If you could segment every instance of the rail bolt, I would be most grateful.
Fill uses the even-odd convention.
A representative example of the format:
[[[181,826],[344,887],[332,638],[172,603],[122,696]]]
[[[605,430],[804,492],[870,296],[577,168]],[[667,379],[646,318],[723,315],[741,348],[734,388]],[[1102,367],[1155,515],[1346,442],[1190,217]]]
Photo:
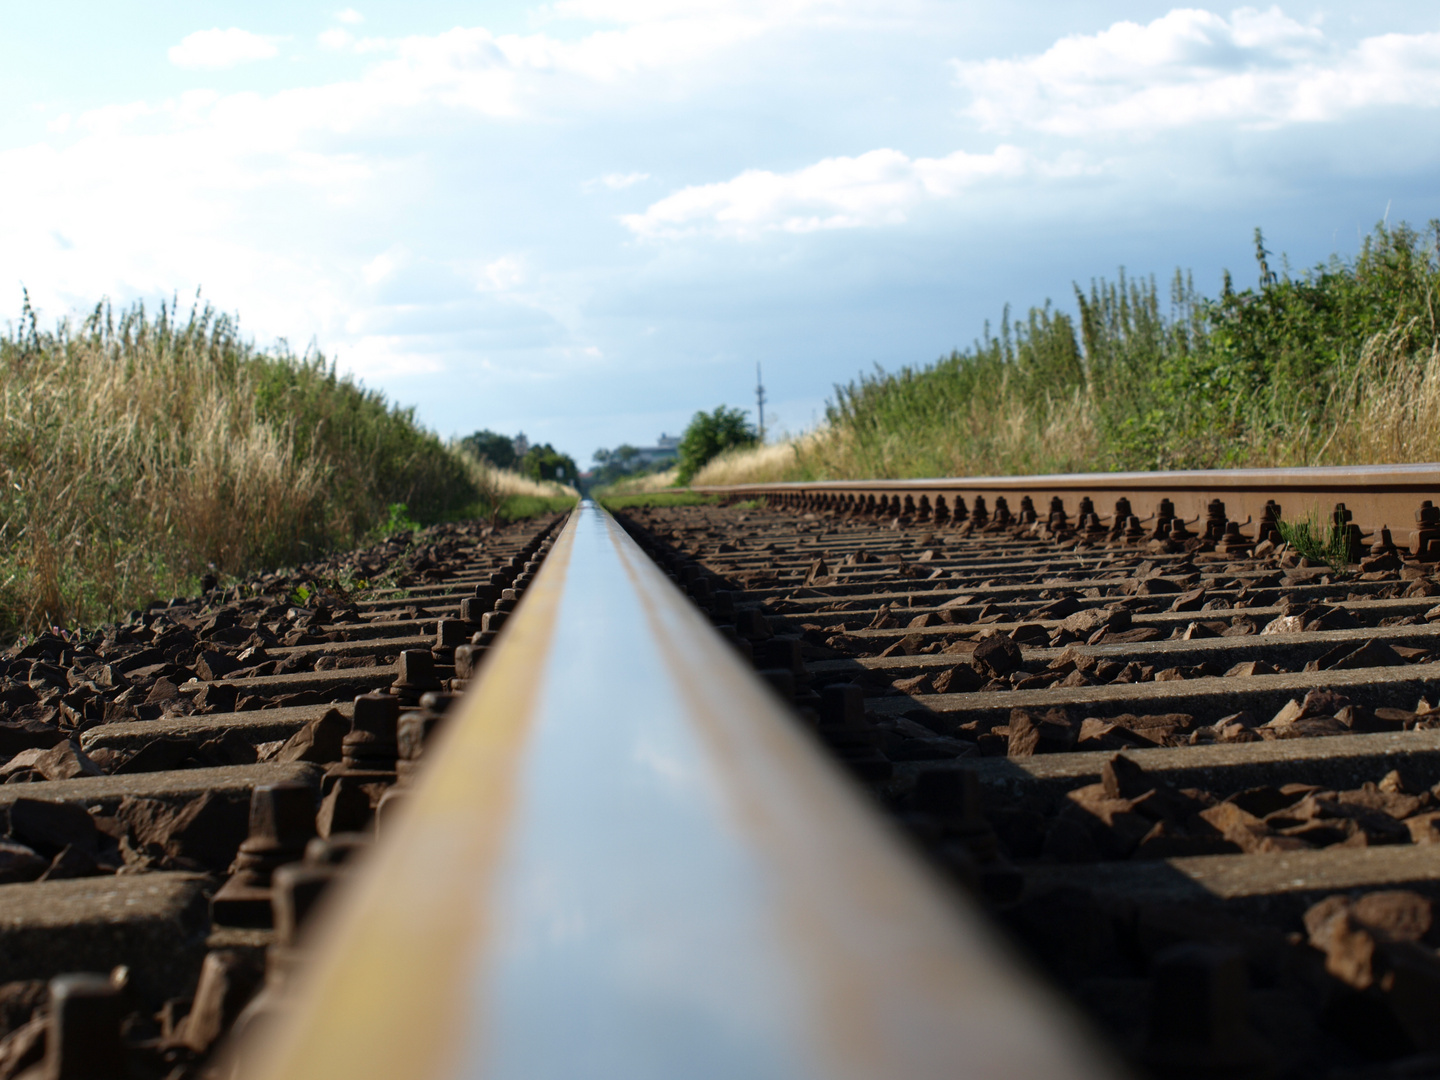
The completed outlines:
[[[1240,532],[1240,523],[1233,521],[1227,521],[1219,545],[1220,550],[1228,553],[1248,550],[1251,546],[1251,541]]]
[[[1431,500],[1424,500],[1415,514],[1417,527],[1412,535],[1411,554],[1421,562],[1431,562],[1440,561],[1440,508],[1435,507]]]
[[[107,977],[91,973],[76,973],[55,977],[49,982],[50,1014],[48,1023],[46,1053],[41,1074],[45,1080],[121,1080],[127,1073],[120,1029],[123,1011],[121,990]]]
[[[1248,984],[1242,952],[1234,948],[1193,942],[1171,947],[1158,957],[1153,978],[1150,1028],[1144,1059],[1159,1075],[1193,1078],[1256,1078],[1270,1075],[1272,1063],[1266,1047],[1249,1028],[1245,1015]]]
[[[256,786],[251,796],[249,835],[241,845],[231,868],[231,876],[212,899],[212,910],[215,921],[223,925],[261,927],[271,925],[271,880],[275,869],[302,856],[306,844],[316,831],[315,793],[307,784],[292,783]]]
[[[435,669],[435,660],[429,650],[405,650],[400,653],[397,669],[397,677],[390,689],[402,704],[411,705],[417,703],[420,695],[427,691],[441,689],[440,682]],[[485,615],[486,628],[494,613]]]
[[[326,889],[341,872],[336,864],[310,864],[298,862],[279,867],[274,873],[272,892],[272,917],[278,945],[293,947],[311,911]]]
[[[397,753],[397,729],[401,703],[397,697],[378,693],[356,696],[351,730],[342,741],[342,767],[351,770],[393,772]]]

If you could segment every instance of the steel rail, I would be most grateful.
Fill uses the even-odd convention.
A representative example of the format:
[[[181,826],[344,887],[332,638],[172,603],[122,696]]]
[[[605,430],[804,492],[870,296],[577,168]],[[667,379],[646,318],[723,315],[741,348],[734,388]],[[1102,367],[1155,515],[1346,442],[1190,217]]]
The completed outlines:
[[[274,1080],[470,1077],[502,1078],[1095,1077],[1119,1073],[1051,994],[1014,963],[972,904],[940,884],[821,753],[809,735],[607,512],[587,501],[572,515],[500,638],[480,678],[439,737],[405,809],[320,929],[294,995],[266,1045],[241,1049],[240,1075]]]
[[[1440,500],[1440,462],[1408,465],[1061,474],[1017,477],[958,477],[926,479],[766,483],[691,487],[694,492],[742,497],[762,497],[773,504],[832,509],[844,506],[871,507],[883,512],[898,498],[901,508],[924,515],[943,503],[946,513],[952,513],[958,497],[970,506],[977,495],[989,499],[1000,494],[1012,502],[1029,495],[1043,521],[1051,498],[1059,496],[1073,515],[1080,499],[1090,497],[1100,515],[1110,515],[1115,501],[1127,497],[1142,520],[1152,513],[1159,498],[1172,499],[1178,514],[1188,520],[1205,517],[1211,499],[1223,500],[1230,520],[1261,520],[1267,499],[1278,501],[1287,517],[1303,516],[1316,509],[1327,517],[1336,503],[1343,503],[1365,532],[1388,526],[1402,531],[1412,527],[1422,499]]]

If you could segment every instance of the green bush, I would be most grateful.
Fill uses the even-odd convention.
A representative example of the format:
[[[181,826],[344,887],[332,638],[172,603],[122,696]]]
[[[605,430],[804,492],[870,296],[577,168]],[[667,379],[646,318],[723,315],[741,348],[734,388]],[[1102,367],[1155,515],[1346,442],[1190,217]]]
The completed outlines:
[[[514,438],[483,429],[459,440],[461,445],[472,453],[475,457],[501,469],[511,469],[515,467],[516,461]]]
[[[1256,231],[1257,285],[1236,291],[1227,271],[1218,299],[1200,296],[1189,276],[1177,272],[1165,298],[1153,278],[1092,281],[1088,291],[1076,286],[1078,321],[1046,304],[1013,324],[1007,308],[996,336],[987,324],[982,338],[927,367],[879,370],[835,389],[823,438],[797,450],[795,478],[936,475],[1334,463],[1339,460],[1394,457],[1396,440],[1366,445],[1347,429],[1368,395],[1399,386],[1421,386],[1440,340],[1436,301],[1440,286],[1440,224],[1432,223],[1426,236],[1406,226],[1377,228],[1352,260],[1334,258],[1303,273],[1274,272],[1260,231]],[[1417,427],[1410,452],[1433,460],[1434,450]]]
[[[708,462],[721,453],[729,449],[754,445],[757,441],[756,431],[746,420],[744,411],[720,405],[711,413],[697,412],[683,434],[678,449],[678,484],[686,484]]]
[[[557,451],[549,443],[532,446],[518,464],[518,472],[534,481],[540,482],[551,481],[573,484],[578,480],[579,470],[572,458]]]

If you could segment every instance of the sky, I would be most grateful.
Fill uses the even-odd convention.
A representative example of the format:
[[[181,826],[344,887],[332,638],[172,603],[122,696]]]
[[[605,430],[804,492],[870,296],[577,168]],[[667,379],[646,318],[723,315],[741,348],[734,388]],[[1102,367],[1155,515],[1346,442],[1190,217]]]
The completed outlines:
[[[1252,284],[1254,227],[1298,269],[1353,251],[1376,223],[1440,218],[1440,11],[1431,1],[1188,8],[1161,3],[917,0],[563,0],[544,3],[149,2],[129,5],[0,2],[6,57],[0,90],[0,322],[18,319],[24,287],[46,323],[111,303],[205,300],[234,315],[258,345],[316,349],[447,437],[487,428],[551,443],[584,464],[595,449],[678,433],[697,409],[753,408],[757,363],[762,365],[771,433],[814,427],[835,387],[868,370],[924,364],[976,339],[1007,305],[1073,304],[1073,288],[1097,277],[1192,270],[1201,292],[1216,294],[1223,269]]]

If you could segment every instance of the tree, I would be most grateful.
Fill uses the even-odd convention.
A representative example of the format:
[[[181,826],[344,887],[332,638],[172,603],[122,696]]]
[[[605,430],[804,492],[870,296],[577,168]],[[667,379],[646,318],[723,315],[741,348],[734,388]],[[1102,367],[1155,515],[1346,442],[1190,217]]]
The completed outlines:
[[[591,483],[597,485],[610,484],[623,477],[654,470],[656,466],[645,464],[641,458],[641,450],[629,444],[622,444],[612,450],[604,448],[596,450],[592,458],[598,465],[591,479]]]
[[[488,430],[480,430],[462,439],[461,444],[481,459],[487,461],[495,467],[508,469],[516,466],[516,456],[514,450],[514,439]]]
[[[754,445],[758,441],[755,429],[745,420],[746,412],[721,405],[713,413],[697,412],[684,433],[678,449],[679,470],[677,479],[680,484],[688,484],[693,477],[705,464],[724,451],[734,448]]]
[[[518,465],[518,471],[536,481],[553,481],[558,480],[565,483],[574,484],[579,477],[579,470],[572,458],[557,451],[549,443],[532,445]]]

